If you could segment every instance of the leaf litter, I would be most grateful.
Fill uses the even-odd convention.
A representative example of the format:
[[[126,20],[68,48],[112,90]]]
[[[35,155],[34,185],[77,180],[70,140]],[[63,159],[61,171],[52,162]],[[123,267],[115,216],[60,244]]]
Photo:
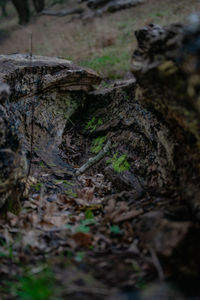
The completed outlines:
[[[130,222],[136,217],[143,213],[142,209],[130,208],[126,202],[113,200],[112,195],[108,202],[106,196],[111,193],[112,187],[111,182],[106,182],[103,173],[92,176],[83,175],[78,177],[78,184],[76,188],[76,197],[65,193],[46,195],[36,191],[23,202],[19,213],[7,212],[0,222],[0,259],[1,263],[0,278],[6,278],[0,290],[3,299],[16,299],[23,292],[19,292],[18,285],[22,287],[27,277],[27,267],[30,274],[30,283],[35,268],[39,268],[43,264],[47,264],[54,276],[54,283],[59,282],[60,289],[55,289],[54,294],[62,297],[66,294],[77,294],[77,290],[91,298],[96,294],[101,298],[116,292],[116,283],[119,288],[131,283],[135,284],[147,275],[146,268],[146,263],[144,268],[137,245],[137,239],[134,239],[134,233]],[[73,272],[76,279],[72,284],[77,287],[73,289],[69,282],[66,288],[64,273]],[[10,290],[8,282],[13,283],[15,289]],[[63,184],[62,180],[57,180],[56,185]],[[85,281],[85,276],[89,276],[89,283]],[[49,295],[40,299],[52,299]],[[64,184],[74,186],[69,181]],[[136,255],[138,257],[137,261],[132,257]],[[137,266],[137,273],[132,271]],[[96,282],[91,288],[91,281]],[[84,278],[79,281],[79,275]],[[21,284],[18,278],[22,278]]]

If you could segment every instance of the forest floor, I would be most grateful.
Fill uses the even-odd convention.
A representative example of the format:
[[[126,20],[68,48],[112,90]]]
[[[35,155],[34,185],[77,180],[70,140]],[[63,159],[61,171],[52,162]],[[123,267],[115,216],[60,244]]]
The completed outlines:
[[[10,207],[9,211],[4,213],[0,221],[0,261],[1,265],[0,276],[0,299],[26,299],[39,300],[78,299],[105,299],[109,300],[140,299],[185,299],[182,293],[170,287],[163,282],[165,276],[170,274],[170,270],[163,270],[162,265],[153,249],[140,247],[138,238],[135,234],[133,225],[139,216],[150,211],[164,210],[169,203],[171,198],[161,197],[150,198],[147,194],[141,193],[136,202],[124,201],[130,195],[112,185],[114,180],[108,180],[101,165],[91,170],[87,174],[74,178],[50,175],[47,166],[35,158],[33,162],[37,175],[42,180],[36,182],[33,173],[27,185],[31,195],[15,207]],[[149,23],[169,24],[175,22],[182,22],[190,13],[200,9],[200,3],[196,0],[187,1],[155,0],[149,0],[143,5],[130,9],[96,18],[85,23],[78,19],[74,20],[70,17],[59,18],[46,16],[34,17],[31,23],[25,28],[17,27],[15,13],[11,10],[9,19],[2,19],[0,26],[0,32],[4,34],[1,40],[1,53],[28,52],[29,38],[29,31],[33,32],[33,54],[53,56],[60,56],[96,70],[105,78],[114,79],[124,77],[130,69],[130,61],[132,52],[135,47],[134,31],[139,28]],[[76,169],[82,165],[88,158],[97,154],[104,144],[105,140],[94,141],[95,131],[103,122],[99,115],[105,116],[105,111],[85,115],[79,119],[79,124],[72,124],[65,133],[65,141],[62,146],[65,153],[65,160]],[[110,162],[117,174],[121,172],[120,168],[119,157],[113,157]],[[146,294],[145,288],[152,282],[157,282]],[[128,163],[123,156],[123,168],[128,168]],[[55,192],[46,193],[48,189]],[[162,290],[157,286],[158,281]],[[50,182],[47,176],[51,176]],[[60,8],[65,6],[56,6]]]
[[[18,53],[25,53],[29,52],[29,36],[31,31],[33,34],[33,53],[38,55],[57,56],[72,60],[76,64],[89,67],[95,70],[105,77],[112,78],[122,78],[130,69],[130,62],[132,53],[136,46],[136,41],[134,35],[134,31],[146,25],[152,23],[156,23],[162,25],[166,25],[176,22],[183,22],[193,12],[200,11],[200,5],[198,0],[183,0],[179,1],[167,0],[148,0],[145,4],[111,14],[105,14],[101,17],[90,19],[84,21],[72,16],[61,17],[43,16],[33,16],[30,24],[25,27],[18,26],[16,13],[11,5],[9,7],[9,18],[1,18],[0,27],[0,35],[3,39],[0,45],[1,54]],[[70,8],[79,5],[74,1],[68,1],[67,8]],[[62,9],[66,9],[66,4],[62,4],[51,8],[57,10]],[[82,4],[83,8],[86,6]]]

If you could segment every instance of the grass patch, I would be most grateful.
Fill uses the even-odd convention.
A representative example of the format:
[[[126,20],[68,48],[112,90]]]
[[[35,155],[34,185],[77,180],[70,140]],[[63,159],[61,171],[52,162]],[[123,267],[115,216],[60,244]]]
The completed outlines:
[[[51,300],[54,293],[54,277],[53,272],[48,268],[46,268],[41,271],[35,274],[31,273],[31,271],[26,273],[22,276],[15,282],[4,281],[4,286],[3,290],[8,293],[14,295],[19,298],[16,299],[25,300]]]
[[[101,74],[105,77],[111,78],[112,79],[116,79],[121,77],[124,73],[129,71],[130,67],[130,55],[131,54],[126,51],[124,51],[120,53],[116,53],[115,49],[109,50],[105,49],[103,56],[97,56],[87,60],[81,62],[82,66],[90,68]]]

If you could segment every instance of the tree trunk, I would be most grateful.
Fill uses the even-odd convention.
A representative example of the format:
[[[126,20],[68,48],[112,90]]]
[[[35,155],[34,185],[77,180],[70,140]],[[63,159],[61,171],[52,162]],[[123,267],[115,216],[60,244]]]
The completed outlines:
[[[45,0],[32,0],[33,2],[34,7],[37,13],[38,12],[39,13],[40,12],[44,9],[45,5]]]
[[[2,14],[3,17],[6,17],[7,16],[6,5],[6,0],[1,0],[0,3]]]
[[[19,19],[19,24],[23,25],[24,24],[28,23],[30,18],[30,14],[29,5],[27,0],[12,0],[13,4],[15,7],[17,11]]]

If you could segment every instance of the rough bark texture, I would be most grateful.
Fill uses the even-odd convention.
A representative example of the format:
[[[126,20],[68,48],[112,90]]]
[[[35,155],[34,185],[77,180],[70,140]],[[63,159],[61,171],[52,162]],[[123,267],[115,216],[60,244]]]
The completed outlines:
[[[1,136],[9,135],[5,129],[10,126],[4,125],[7,119],[6,114],[9,110],[9,122],[14,121],[17,139],[22,136],[21,149],[27,152],[26,157],[31,157],[30,146],[33,141],[33,155],[52,170],[58,177],[64,175],[68,176],[74,173],[73,166],[91,165],[87,172],[91,177],[102,172],[111,186],[111,193],[107,198],[124,201],[131,206],[130,216],[138,217],[132,221],[134,238],[139,237],[140,244],[149,251],[155,251],[162,259],[164,265],[170,264],[173,270],[187,274],[199,275],[199,241],[195,241],[199,235],[200,229],[195,219],[199,218],[200,204],[199,179],[200,161],[200,132],[199,57],[200,21],[195,16],[187,26],[175,25],[164,27],[150,25],[136,32],[139,47],[133,54],[132,69],[136,77],[126,81],[116,82],[108,88],[88,92],[92,85],[100,83],[100,79],[94,72],[79,68],[64,60],[37,57],[32,59],[20,55],[10,56],[0,56],[0,80],[10,85],[11,93],[9,102],[3,101],[2,125]],[[102,149],[109,143],[110,147],[93,165],[95,155],[92,149],[96,138],[103,138]],[[123,215],[114,221],[121,222],[126,220]],[[2,143],[2,149],[8,147]],[[34,122],[34,132],[31,130]],[[62,151],[58,148],[61,143]]]
[[[2,127],[1,132],[1,152],[8,148],[8,154],[3,155],[10,155],[10,151],[24,151],[29,158],[35,155],[40,158],[41,162],[45,163],[60,173],[67,173],[73,172],[72,168],[60,159],[58,146],[61,142],[62,134],[66,124],[79,107],[83,105],[85,100],[85,93],[92,88],[92,86],[100,82],[100,78],[92,71],[77,67],[68,61],[56,58],[40,57],[36,56],[31,59],[25,55],[2,55],[0,58],[0,81],[6,83],[10,86],[10,96],[8,101],[1,101],[1,120]],[[7,181],[12,181],[10,174],[3,171],[1,180],[2,194],[7,185],[8,191]],[[13,159],[8,160],[2,158],[1,170],[5,170],[5,164],[7,160],[11,171],[17,163]],[[9,135],[14,135],[16,142],[16,149],[12,150],[12,138],[9,142]],[[21,177],[21,173],[27,173],[22,170],[19,175],[15,175],[14,185]],[[0,198],[0,206],[2,206],[7,198],[7,194]],[[9,128],[14,126],[15,131],[10,133]],[[5,131],[6,125],[8,121],[8,129]],[[6,144],[11,143],[10,147]],[[21,164],[19,163],[19,169]]]
[[[151,140],[155,143],[158,137],[161,141],[162,149],[165,149],[167,157],[167,168],[172,174],[168,177],[173,179],[173,183],[179,191],[182,198],[188,201],[194,209],[198,211],[200,206],[199,178],[200,156],[200,115],[199,78],[199,55],[198,57],[199,46],[197,41],[200,33],[198,19],[194,23],[191,19],[191,23],[184,27],[180,25],[174,25],[166,27],[161,27],[157,25],[150,25],[136,32],[136,37],[138,41],[138,49],[133,53],[132,69],[136,76],[139,84],[137,97],[148,111],[153,113],[157,120],[163,120],[168,130],[168,136],[164,134],[158,135]]]
[[[19,181],[24,178],[27,171],[27,162],[23,151],[20,142],[20,138],[18,134],[17,130],[15,126],[15,121],[10,113],[9,109],[6,109],[6,103],[8,100],[10,92],[8,85],[0,83],[0,88],[0,207],[10,198],[15,198],[15,201],[19,200],[21,187]]]
[[[112,194],[109,198],[121,201],[125,201],[137,209],[141,209],[143,213],[147,213],[133,221],[133,229],[140,242],[142,248],[155,251],[159,256],[163,264],[174,274],[181,273],[185,275],[191,274],[196,277],[199,273],[199,255],[200,245],[198,239],[200,229],[196,222],[199,217],[200,201],[199,173],[200,161],[199,143],[200,139],[199,94],[199,25],[191,23],[186,26],[174,25],[163,28],[157,25],[150,25],[135,33],[138,40],[138,49],[133,53],[132,68],[136,78],[128,81],[117,82],[108,88],[90,92],[84,112],[73,117],[73,124],[79,120],[75,127],[70,125],[66,127],[63,139],[63,149],[66,149],[70,142],[73,147],[68,147],[67,158],[70,163],[79,166],[90,161],[90,157],[95,156],[92,152],[93,143],[96,138],[103,137],[105,141],[103,146],[110,140],[111,148],[109,153],[93,167],[86,172],[92,176],[102,172],[111,184],[112,188]],[[125,157],[129,165],[125,170],[118,171],[116,166],[120,169],[117,159]],[[96,120],[89,126],[92,119]]]

